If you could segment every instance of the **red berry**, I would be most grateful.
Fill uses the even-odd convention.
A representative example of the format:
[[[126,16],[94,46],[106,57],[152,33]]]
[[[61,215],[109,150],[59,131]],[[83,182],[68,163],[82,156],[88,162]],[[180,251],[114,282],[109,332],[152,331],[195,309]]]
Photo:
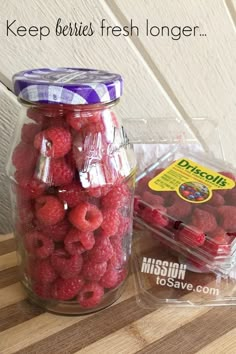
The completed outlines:
[[[44,119],[44,115],[43,115],[42,111],[35,108],[29,108],[27,111],[27,116],[31,119],[38,123],[43,123]]]
[[[59,250],[55,250],[51,257],[51,263],[55,270],[61,277],[65,279],[70,278],[77,276],[80,272],[82,268],[83,260],[82,256],[78,254],[72,255],[71,255],[64,250],[62,249],[57,249]]]
[[[87,191],[87,193],[90,197],[99,198],[104,196],[108,194],[107,193],[111,190],[111,186],[107,185],[103,186],[94,188],[89,188]]]
[[[166,210],[163,206],[159,206],[159,207],[154,209],[147,207],[143,210],[141,211],[140,215],[145,222],[150,223],[155,226],[160,226],[164,227],[168,225],[168,219],[165,214]]]
[[[56,224],[52,225],[46,226],[42,224],[39,224],[39,227],[44,234],[50,238],[55,242],[60,242],[64,240],[70,228],[70,226],[69,222],[65,219],[60,222]]]
[[[32,123],[28,123],[30,124],[24,124],[21,131],[21,138],[24,143],[29,144],[33,143],[35,135],[40,132],[41,128],[40,125]],[[31,148],[32,150],[32,147]]]
[[[102,287],[98,284],[94,282],[93,284],[91,281],[91,283],[84,285],[79,294],[77,298],[77,300],[82,308],[92,308],[98,305],[101,301],[104,294],[104,291]]]
[[[181,227],[177,234],[179,240],[183,243],[191,247],[197,247],[203,245],[203,244],[205,240],[205,234],[197,229],[195,226],[191,225],[186,225],[182,227]]]
[[[74,112],[68,112],[66,118],[67,123],[74,129],[78,131],[79,131],[84,127],[89,124],[93,124],[97,122],[101,119],[101,114],[99,111],[95,112],[84,111],[76,112],[72,111]]]
[[[71,254],[80,254],[88,250],[92,249],[95,243],[95,241],[94,236],[92,232],[83,232],[73,227],[67,235],[64,242],[66,250]]]
[[[127,185],[123,184],[122,185],[116,186],[102,198],[101,203],[102,207],[105,209],[110,209],[110,208],[114,209],[118,209],[123,207],[129,204],[130,193],[128,189]]]
[[[119,272],[114,268],[110,265],[109,265],[105,273],[100,280],[99,283],[102,287],[107,288],[107,289],[115,287],[118,282],[119,276]]]
[[[51,295],[52,298],[59,300],[68,300],[72,299],[76,296],[83,286],[84,282],[82,278],[78,276],[79,277],[75,277],[68,279],[57,279],[52,286]]]
[[[95,281],[99,281],[106,271],[107,267],[107,262],[104,262],[96,263],[91,260],[87,260],[83,265],[82,272],[83,273],[81,273],[86,280]]]
[[[157,207],[155,206],[163,205],[164,203],[164,198],[163,198],[160,196],[156,194],[154,194],[148,191],[145,191],[143,194],[143,199],[144,201],[152,206]]]
[[[29,144],[27,144],[23,142],[20,142],[16,147],[12,155],[12,162],[15,167],[19,170],[30,171],[34,171],[38,156],[37,151]]]
[[[230,243],[231,241],[231,237],[227,235],[225,231],[221,228],[217,227],[214,231],[209,234],[210,238],[206,240],[202,248],[203,249],[211,254],[215,256],[220,255],[229,255],[231,251],[231,247]]]
[[[46,185],[37,179],[30,176],[31,175],[27,176],[24,172],[20,171],[16,171],[15,173],[15,177],[16,181],[18,184],[18,192],[25,196],[26,197],[34,199],[40,196],[45,192],[46,186]]]
[[[200,230],[204,232],[210,232],[214,230],[217,226],[216,220],[213,214],[199,208],[196,208],[193,213],[192,218],[192,224]]]
[[[42,196],[36,200],[35,208],[36,210],[36,215],[38,219],[42,224],[47,225],[54,225],[60,222],[64,219],[65,213],[64,207],[60,200],[57,198],[53,196]]]
[[[231,190],[228,190],[226,196],[225,195],[226,203],[224,204],[231,205],[235,206],[236,204],[236,188],[235,188]]]
[[[105,233],[105,235],[109,236],[109,237],[114,235],[117,233],[120,222],[120,213],[115,210],[109,209],[105,210],[107,209],[103,210],[103,221],[101,225],[102,230],[104,231],[103,234]]]
[[[17,203],[17,210],[20,221],[23,224],[29,224],[34,218],[34,214],[32,208],[32,204],[30,200],[18,200]]]
[[[70,131],[66,129],[61,127],[52,127],[41,132],[36,135],[34,141],[34,145],[36,149],[40,150],[43,155],[49,157],[59,158],[64,156],[70,151],[72,142]]]
[[[109,261],[109,263],[114,269],[119,270],[121,269],[128,259],[127,258],[127,253],[131,252],[130,251],[130,250],[124,252],[122,242],[123,241],[119,238],[115,237],[111,237],[110,240],[111,244],[113,248],[113,254]]]
[[[130,229],[130,234],[131,232],[131,221],[132,221],[130,217],[125,217],[121,215],[120,216],[119,220],[120,218],[118,229],[114,237],[123,238],[126,234]]]
[[[72,224],[77,228],[82,231],[86,232],[89,231],[93,231],[97,229],[102,223],[103,219],[101,211],[94,205],[91,204],[87,202],[83,202],[75,207],[69,214],[69,219]]]
[[[224,204],[224,197],[220,194],[214,191],[212,197],[209,201],[209,204],[216,207],[220,206]]]
[[[47,259],[43,259],[45,260],[39,260],[35,262],[33,266],[34,268],[33,270],[32,268],[33,279],[41,283],[52,283],[57,277],[57,275],[49,260]]]
[[[58,159],[52,159],[50,162],[50,172],[48,178],[48,183],[55,186],[60,186],[69,184],[72,182],[74,175],[74,171],[70,165],[62,158]]]
[[[176,219],[181,220],[181,219],[186,217],[189,216],[192,210],[192,206],[191,203],[188,202],[181,199],[177,196],[174,198],[174,202],[171,206],[167,207],[167,211],[170,216]]]
[[[38,296],[44,299],[50,299],[51,297],[51,285],[50,283],[46,283],[36,282],[35,284],[34,282],[32,288],[34,293]]]
[[[222,206],[218,208],[218,213],[220,217],[220,225],[225,231],[230,232],[235,232],[236,228],[236,207],[234,206]]]
[[[91,260],[97,263],[101,262],[105,262],[109,260],[112,257],[113,253],[113,248],[109,239],[109,238],[104,237],[100,236],[98,236],[97,235],[95,244],[92,250],[88,253],[90,261]]]
[[[58,191],[58,195],[59,199],[65,203],[67,203],[70,208],[72,208],[74,207],[82,201],[86,201],[87,198],[85,190],[82,187],[79,183],[74,182],[70,184],[65,186],[60,187]]]
[[[53,241],[41,233],[37,231],[33,231],[28,233],[24,235],[24,241],[25,247],[29,254],[37,257],[41,259],[47,258],[49,256],[53,253],[54,247]]]

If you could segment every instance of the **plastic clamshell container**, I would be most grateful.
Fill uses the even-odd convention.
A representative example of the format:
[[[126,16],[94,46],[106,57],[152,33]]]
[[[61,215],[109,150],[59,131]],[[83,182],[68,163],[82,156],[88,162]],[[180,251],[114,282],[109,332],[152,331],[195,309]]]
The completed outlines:
[[[162,305],[182,306],[186,307],[203,306],[217,306],[236,305],[236,269],[232,269],[228,275],[217,274],[214,272],[203,272],[189,263],[179,250],[176,251],[168,245],[162,242],[161,238],[156,237],[156,231],[155,233],[144,225],[135,222],[134,235],[134,239],[132,253],[132,263],[137,304],[141,307],[147,309],[155,309]]]
[[[227,277],[235,265],[236,261],[236,192],[235,181],[236,171],[232,166],[205,153],[193,152],[180,146],[177,146],[161,157],[138,176],[137,180],[134,213],[136,224],[148,229],[154,239],[177,254],[185,259],[189,266],[194,268],[201,272],[212,272]]]

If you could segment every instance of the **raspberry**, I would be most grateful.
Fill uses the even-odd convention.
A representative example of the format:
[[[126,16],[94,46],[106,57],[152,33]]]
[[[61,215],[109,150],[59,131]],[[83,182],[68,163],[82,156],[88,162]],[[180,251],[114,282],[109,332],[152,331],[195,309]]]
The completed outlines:
[[[146,191],[150,191],[148,185],[149,181],[151,180],[151,176],[149,175],[150,176],[145,176],[138,181],[137,183],[136,192],[137,192],[141,195]]]
[[[83,286],[84,285],[84,281],[81,277],[77,276],[79,277],[75,277],[68,279],[60,279],[56,280],[52,287],[51,294],[52,298],[60,300],[69,300],[74,298],[78,293]]]
[[[217,228],[217,224],[214,215],[206,211],[199,208],[196,208],[193,213],[192,218],[192,224],[200,230],[204,232],[210,232]]]
[[[30,123],[28,124],[24,124],[21,131],[21,138],[24,143],[29,144],[33,143],[35,135],[40,132],[41,128],[40,125],[34,124],[35,123]],[[32,150],[32,147],[31,148]]]
[[[213,192],[213,195],[209,202],[209,204],[216,207],[220,206],[224,204],[224,197],[220,194],[216,192]]]
[[[88,250],[92,249],[95,243],[95,240],[92,232],[82,232],[77,229],[74,228],[70,230],[70,231],[67,235],[64,241],[65,247],[66,250],[72,255],[76,254],[80,254]]]
[[[105,133],[106,129],[106,128],[103,122],[101,121],[99,121],[94,123],[88,124],[87,125],[83,127],[83,135],[87,137],[87,136],[91,135],[95,136],[94,135],[101,133]]]
[[[46,188],[46,185],[37,179],[30,176],[31,175],[27,176],[24,172],[20,171],[16,171],[15,173],[15,177],[16,181],[18,184],[18,192],[27,197],[34,199],[41,196],[44,192]]]
[[[120,222],[120,214],[115,210],[109,209],[105,210],[107,209],[103,210],[103,223],[102,221],[101,227],[106,235],[110,237],[111,236],[115,235],[117,233]]]
[[[80,272],[82,268],[83,260],[82,256],[78,254],[74,255],[71,255],[64,250],[62,249],[57,249],[59,250],[55,250],[51,257],[51,263],[55,270],[61,277],[65,279],[70,278],[77,276]]]
[[[214,217],[217,217],[218,209],[218,208],[207,204],[203,204],[202,206],[201,204],[201,210],[203,210],[212,214],[216,216]]]
[[[230,232],[235,232],[236,230],[236,207],[234,206],[222,206],[218,208],[218,213],[220,217],[220,225],[225,231]]]
[[[114,269],[111,265],[109,265],[105,273],[100,280],[99,283],[103,288],[107,288],[107,289],[115,287],[118,282],[119,276],[118,278],[119,274],[118,271]]]
[[[119,238],[123,238],[129,230],[131,227],[131,221],[129,217],[125,217],[121,215],[120,214],[119,221],[119,225],[117,231],[115,235],[115,237]]]
[[[51,297],[51,284],[49,283],[45,283],[37,282],[35,283],[34,283],[32,288],[34,293],[38,296],[44,299],[50,299]]]
[[[53,241],[41,233],[37,231],[33,231],[28,233],[24,235],[24,241],[25,247],[28,252],[28,253],[41,259],[47,258],[49,256],[53,253],[54,247]]]
[[[83,202],[75,207],[69,214],[69,219],[72,224],[77,228],[80,230],[85,232],[92,231],[96,230],[102,223],[103,219],[101,211],[94,205],[91,204],[87,202]]]
[[[192,209],[192,205],[189,202],[182,200],[177,196],[176,197],[174,200],[174,203],[169,207],[167,209],[168,214],[172,217],[179,220],[188,216],[189,215],[190,215]]]
[[[54,225],[58,223],[64,219],[65,213],[64,207],[60,200],[57,198],[53,196],[42,196],[36,200],[35,208],[36,210],[36,216],[41,223],[45,225]]]
[[[89,257],[92,261],[97,263],[102,262],[108,261],[111,258],[113,254],[113,248],[109,239],[101,236],[97,236],[95,244],[93,249],[88,253]]]
[[[225,196],[227,202],[226,203],[226,204],[230,204],[235,206],[236,204],[236,190],[235,188],[231,190],[228,190],[226,196],[226,198]]]
[[[47,226],[40,224],[39,227],[44,234],[50,238],[55,242],[60,242],[64,240],[69,230],[70,226],[69,222],[65,219],[60,222],[56,224]]]
[[[87,280],[94,281],[99,281],[104,274],[105,274],[107,267],[107,262],[104,262],[96,263],[91,260],[89,260],[85,262],[82,269],[82,273],[83,277]]]
[[[167,211],[166,210],[164,207],[160,206],[158,208],[152,209],[148,207],[147,207],[142,211],[140,215],[143,219],[145,222],[153,224],[155,226],[160,226],[164,227],[168,225],[168,220],[166,216],[163,214]]]
[[[79,112],[68,112],[66,116],[66,120],[69,125],[74,129],[78,131],[82,130],[80,129],[82,128],[89,124],[99,122],[99,121],[101,118],[101,114],[98,110],[98,112],[81,111]]]
[[[108,194],[102,198],[101,203],[102,207],[105,209],[110,209],[110,208],[114,209],[118,209],[128,204],[130,196],[130,193],[128,189],[127,185],[123,184],[113,188],[110,192],[106,193]]]
[[[71,208],[75,207],[79,202],[84,201],[86,201],[87,197],[86,196],[85,191],[79,183],[74,182],[70,184],[65,186],[60,187],[60,188],[58,191],[58,195],[59,199],[65,203]]]
[[[165,204],[164,203],[164,199],[161,196],[157,195],[154,194],[149,192],[150,191],[145,191],[143,194],[143,200],[147,203],[154,207],[161,205]]]
[[[178,237],[181,242],[191,247],[197,247],[203,245],[203,244],[205,240],[205,234],[197,229],[195,226],[191,225],[188,225],[181,227],[177,234]]]
[[[66,129],[61,127],[52,127],[39,133],[35,136],[34,143],[35,148],[41,151],[41,152],[44,156],[58,158],[65,156],[70,150],[71,148],[72,141],[70,132]]]
[[[47,259],[43,259],[45,260],[38,260],[34,265],[34,269],[32,269],[33,279],[41,283],[52,283],[57,277],[56,273],[49,260]]]
[[[220,255],[229,255],[231,251],[230,242],[230,238],[222,228],[218,227],[210,234],[211,238],[206,240],[202,248],[203,249],[211,254],[215,256]]]
[[[107,193],[111,190],[111,186],[107,185],[103,186],[94,188],[90,188],[87,190],[87,194],[92,197],[99,198],[104,196],[108,194]]]
[[[27,111],[27,116],[31,119],[38,123],[43,123],[44,119],[44,114],[43,116],[42,111],[37,110],[39,109],[33,108],[29,108]]]
[[[74,171],[70,165],[62,158],[58,159],[52,159],[50,162],[50,166],[49,183],[56,186],[60,186],[69,184],[72,182],[74,175]]]
[[[19,170],[30,171],[34,170],[37,161],[38,155],[36,150],[30,145],[23,142],[20,142],[16,147],[12,155],[12,162],[15,167]]]
[[[31,201],[29,201],[25,200],[27,201],[18,201],[17,204],[17,209],[20,221],[23,224],[28,224],[33,221],[34,215],[32,208],[32,204]]]
[[[79,294],[77,298],[77,300],[82,308],[92,308],[99,304],[101,301],[104,294],[104,291],[102,287],[98,284],[94,282],[91,282],[91,283],[84,285]]]
[[[123,264],[127,261],[127,257],[125,252],[123,251],[123,247],[121,241],[121,239],[115,237],[111,237],[110,240],[111,243],[113,248],[113,254],[109,261],[109,263],[114,269],[119,270],[122,268]]]

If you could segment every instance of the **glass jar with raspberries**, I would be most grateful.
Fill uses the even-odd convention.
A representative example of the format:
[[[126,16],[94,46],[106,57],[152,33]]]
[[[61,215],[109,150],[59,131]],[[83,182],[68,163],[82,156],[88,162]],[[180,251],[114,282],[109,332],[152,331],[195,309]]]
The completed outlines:
[[[133,195],[136,164],[133,152],[121,123],[114,112],[114,108],[122,94],[123,82],[120,75],[98,70],[70,68],[37,69],[18,73],[13,77],[14,89],[22,106],[8,165],[7,172],[10,178],[14,220],[22,282],[31,300],[51,311],[64,314],[80,314],[92,312],[108,306],[119,297],[128,274],[128,266],[131,247]]]

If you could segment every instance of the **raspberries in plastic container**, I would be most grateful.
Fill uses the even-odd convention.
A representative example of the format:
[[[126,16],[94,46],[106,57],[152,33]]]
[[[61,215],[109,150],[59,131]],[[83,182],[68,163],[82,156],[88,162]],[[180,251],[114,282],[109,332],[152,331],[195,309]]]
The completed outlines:
[[[226,272],[234,262],[236,226],[236,195],[235,176],[232,172],[222,171],[218,165],[211,171],[208,166],[204,171],[204,163],[193,162],[196,157],[191,157],[191,161],[181,155],[178,159],[178,151],[172,161],[169,155],[163,159],[164,169],[154,170],[150,167],[142,178],[137,181],[134,212],[137,225],[143,224],[155,230],[155,238],[166,244],[188,259],[194,259],[196,264],[201,264],[201,269],[212,269],[213,271]],[[201,177],[206,183],[201,182]]]

